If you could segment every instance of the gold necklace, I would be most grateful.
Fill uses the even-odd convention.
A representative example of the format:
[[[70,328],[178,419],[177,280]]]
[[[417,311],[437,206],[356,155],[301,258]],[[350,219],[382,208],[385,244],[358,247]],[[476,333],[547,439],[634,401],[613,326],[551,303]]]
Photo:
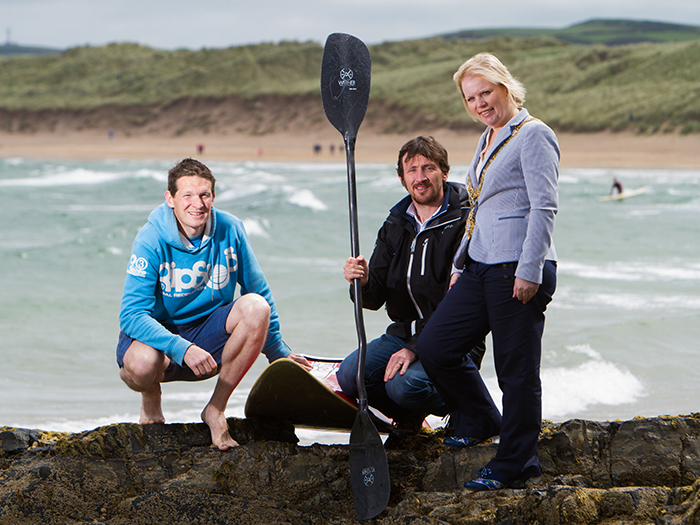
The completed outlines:
[[[490,157],[481,171],[481,175],[479,181],[478,188],[474,189],[472,184],[471,177],[467,177],[467,188],[470,204],[470,210],[465,227],[467,238],[471,238],[475,225],[475,218],[478,205],[478,200],[482,190],[486,172],[498,153],[512,138],[516,136],[523,125],[529,122],[540,120],[533,117],[530,117],[515,127],[511,135],[504,141],[500,144]]]

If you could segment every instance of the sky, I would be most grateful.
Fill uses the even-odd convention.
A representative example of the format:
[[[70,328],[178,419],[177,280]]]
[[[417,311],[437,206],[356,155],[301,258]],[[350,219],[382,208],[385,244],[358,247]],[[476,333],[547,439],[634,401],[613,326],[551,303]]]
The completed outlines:
[[[350,33],[370,45],[383,42],[416,39],[467,29],[522,27],[537,28],[562,28],[595,18],[648,20],[700,26],[700,0],[688,0],[499,0],[487,2],[471,0],[5,0],[0,0],[0,42],[62,49],[86,45],[97,46],[118,42],[132,42],[163,50],[218,48],[266,42],[295,41],[315,41],[322,44],[330,32]]]

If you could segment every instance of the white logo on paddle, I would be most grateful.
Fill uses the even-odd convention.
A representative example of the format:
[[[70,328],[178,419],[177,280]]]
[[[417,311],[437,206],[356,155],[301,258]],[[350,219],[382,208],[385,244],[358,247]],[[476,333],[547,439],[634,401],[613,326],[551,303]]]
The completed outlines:
[[[362,472],[364,484],[369,487],[370,486],[374,484],[375,479],[374,474],[375,470],[374,467],[370,466],[363,469]]]
[[[355,86],[356,82],[353,78],[355,73],[351,69],[347,68],[342,68],[339,73],[340,79],[338,83],[340,87],[347,87],[351,89],[356,89]]]

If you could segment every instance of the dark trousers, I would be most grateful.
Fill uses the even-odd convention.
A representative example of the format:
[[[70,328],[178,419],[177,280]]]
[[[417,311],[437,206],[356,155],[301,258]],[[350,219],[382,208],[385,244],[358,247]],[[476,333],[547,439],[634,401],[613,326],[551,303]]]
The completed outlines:
[[[538,475],[537,442],[541,426],[541,384],[540,379],[541,341],[544,328],[544,312],[556,288],[556,263],[546,260],[543,272],[543,280],[536,295],[526,305],[513,297],[515,263],[492,265],[470,262],[459,279],[443,300],[421,333],[417,345],[419,359],[447,405],[457,435],[484,439],[500,434],[500,440],[496,456],[486,465],[500,481],[508,482],[521,476],[526,468],[528,476]],[[498,411],[474,363],[465,357],[472,347],[486,336],[490,331],[492,335],[495,367],[499,386],[503,395],[503,417]]]

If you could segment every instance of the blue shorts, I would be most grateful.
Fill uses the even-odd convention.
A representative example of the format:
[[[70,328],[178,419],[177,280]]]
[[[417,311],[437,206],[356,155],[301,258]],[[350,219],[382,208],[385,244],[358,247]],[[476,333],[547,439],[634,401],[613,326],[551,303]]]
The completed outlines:
[[[225,328],[227,318],[235,301],[218,308],[208,316],[184,325],[162,325],[172,333],[180,336],[184,339],[209,352],[216,361],[219,369],[221,365],[221,358],[223,349],[230,336]],[[171,359],[169,365],[165,371],[165,376],[162,382],[181,381],[201,381],[187,365],[181,366]],[[121,330],[116,351],[117,362],[122,369],[124,355],[134,340]]]

